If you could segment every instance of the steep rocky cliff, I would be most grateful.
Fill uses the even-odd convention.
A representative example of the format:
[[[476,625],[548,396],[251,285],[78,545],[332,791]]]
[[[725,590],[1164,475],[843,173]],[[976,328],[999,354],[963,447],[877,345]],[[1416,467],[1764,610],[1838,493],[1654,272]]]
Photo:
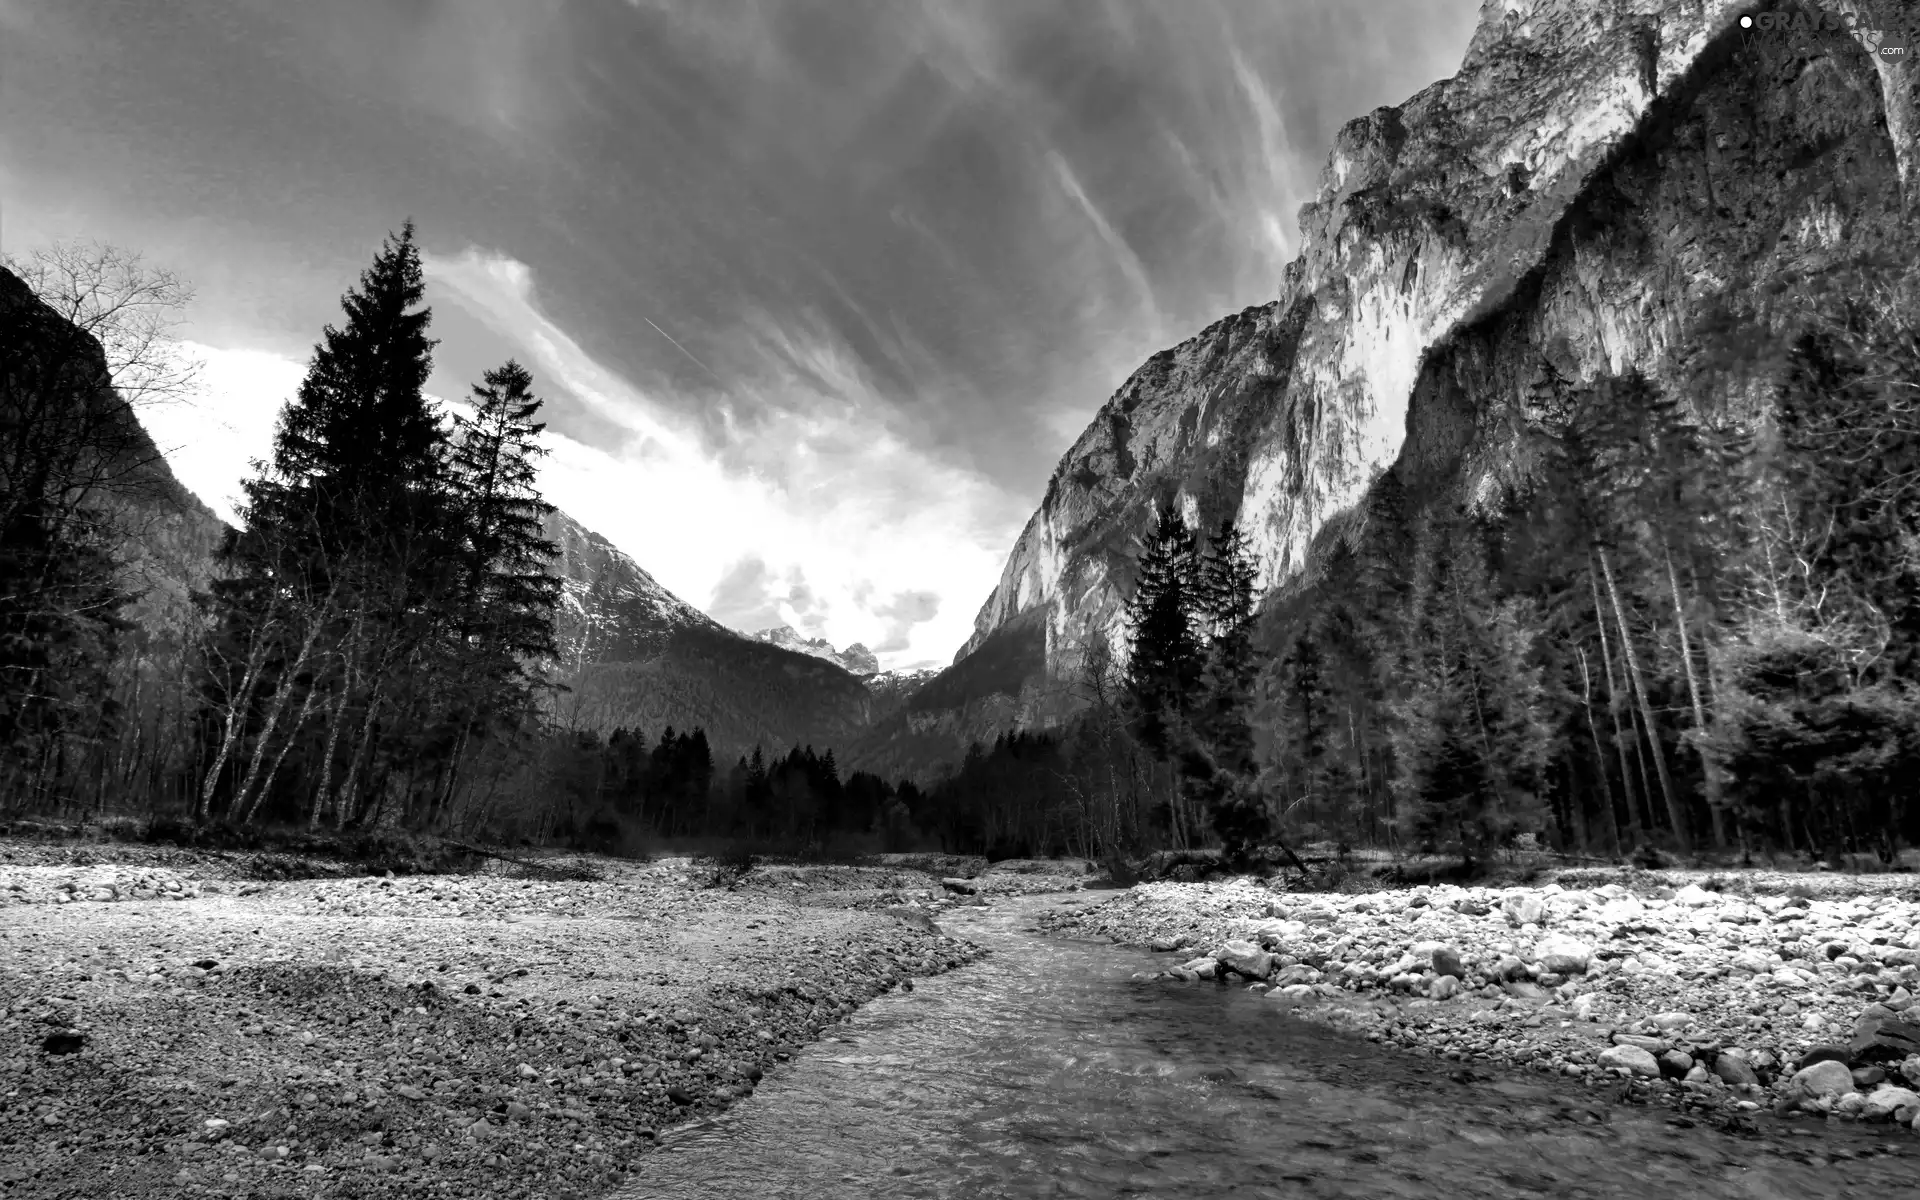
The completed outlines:
[[[1920,27],[1920,4],[1873,4],[1865,21],[1852,3],[1762,6],[1713,0],[1488,0],[1458,75],[1342,128],[1315,197],[1299,214],[1304,246],[1276,300],[1229,317],[1149,360],[1108,401],[1062,460],[952,668],[915,698],[923,727],[946,721],[958,737],[979,737],[986,707],[1004,717],[1071,672],[1078,647],[1102,635],[1124,650],[1118,618],[1153,503],[1166,495],[1206,526],[1232,515],[1253,538],[1263,594],[1272,597],[1311,568],[1315,544],[1360,536],[1359,504],[1386,471],[1444,477],[1469,501],[1487,479],[1516,470],[1529,386],[1546,362],[1579,379],[1637,369],[1660,379],[1686,372],[1691,332],[1711,313],[1732,309],[1763,330],[1793,301],[1768,286],[1787,271],[1878,245],[1911,256],[1899,217],[1915,190],[1916,68],[1845,27]],[[968,685],[969,664],[984,655],[996,666]]]

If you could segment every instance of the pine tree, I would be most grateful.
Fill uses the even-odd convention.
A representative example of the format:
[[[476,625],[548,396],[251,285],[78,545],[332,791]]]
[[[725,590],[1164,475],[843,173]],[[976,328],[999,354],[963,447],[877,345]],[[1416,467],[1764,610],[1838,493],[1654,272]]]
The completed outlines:
[[[484,383],[473,389],[476,411],[474,418],[456,417],[458,431],[450,458],[451,491],[462,535],[462,639],[486,645],[522,661],[557,657],[552,618],[562,583],[548,568],[558,548],[542,536],[544,518],[556,510],[537,490],[535,462],[547,453],[536,441],[545,426],[532,420],[543,402],[533,396],[531,375],[514,360],[484,374]]]
[[[1183,758],[1189,792],[1223,840],[1229,860],[1240,862],[1271,830],[1270,812],[1257,783],[1259,772],[1250,717],[1257,666],[1252,640],[1255,572],[1248,541],[1229,517],[1220,524],[1200,561],[1195,607],[1208,634],[1191,727],[1195,746]]]
[[[1196,622],[1199,599],[1198,560],[1191,531],[1171,504],[1163,504],[1158,511],[1156,526],[1139,561],[1138,579],[1126,613],[1130,637],[1125,683],[1132,700],[1140,740],[1158,757],[1164,759],[1171,753],[1169,730],[1186,719],[1203,666],[1202,644]]]
[[[532,395],[530,374],[511,359],[474,387],[475,417],[456,417],[456,435],[447,461],[449,544],[458,559],[459,582],[448,606],[450,644],[445,669],[446,689],[442,727],[457,759],[476,732],[482,736],[536,721],[536,691],[551,684],[540,668],[558,658],[553,618],[563,586],[550,567],[557,548],[543,537],[543,519],[555,509],[543,501],[536,486],[535,462],[546,452],[535,441],[544,427],[533,419],[542,403]]]
[[[1275,752],[1280,775],[1288,781],[1288,808],[1298,805],[1322,837],[1330,833],[1339,799],[1328,766],[1337,761],[1332,728],[1333,712],[1328,680],[1324,676],[1323,656],[1310,628],[1301,630],[1277,666],[1275,677],[1278,686]]]
[[[1391,705],[1399,820],[1407,830],[1425,841],[1457,840],[1468,861],[1476,861],[1512,834],[1537,830],[1543,824],[1542,778],[1551,738],[1541,719],[1543,708],[1539,668],[1530,659],[1538,625],[1523,600],[1495,598],[1481,528],[1460,521],[1433,531],[1423,540],[1402,637],[1397,694]]]
[[[286,521],[294,509],[308,509],[338,558],[348,559],[393,531],[419,525],[421,500],[435,498],[445,437],[422,390],[432,369],[431,311],[424,307],[424,274],[411,220],[396,237],[391,234],[358,286],[342,296],[346,327],[326,326],[295,399],[281,413],[270,471],[243,484],[248,500],[247,522]]]
[[[1245,637],[1249,634],[1255,609],[1255,588],[1257,573],[1249,540],[1230,516],[1222,520],[1199,560],[1194,608],[1201,616],[1203,629],[1210,645],[1223,639]]]
[[[421,779],[447,783],[426,762],[449,752],[442,724],[433,718],[444,688],[444,631],[459,573],[448,535],[444,436],[422,390],[433,360],[420,257],[410,222],[386,243],[343,302],[345,327],[327,326],[295,397],[280,414],[271,461],[245,482],[244,527],[228,537],[218,556],[228,576],[212,586],[217,628],[208,650],[205,695],[226,716],[201,793],[203,816],[215,793],[223,764],[240,761],[240,742],[258,739],[247,761],[258,763],[269,736],[283,742],[270,760],[276,771],[310,713],[321,715],[323,731],[308,738],[306,761],[292,764],[312,789],[310,821],[330,807],[338,820],[378,821],[396,777],[410,806]],[[245,817],[258,803],[236,794],[230,816]],[[281,727],[282,713],[298,718]]]
[[[758,836],[771,831],[765,824],[771,813],[772,794],[768,771],[760,746],[756,744],[748,760],[744,807],[749,836]]]

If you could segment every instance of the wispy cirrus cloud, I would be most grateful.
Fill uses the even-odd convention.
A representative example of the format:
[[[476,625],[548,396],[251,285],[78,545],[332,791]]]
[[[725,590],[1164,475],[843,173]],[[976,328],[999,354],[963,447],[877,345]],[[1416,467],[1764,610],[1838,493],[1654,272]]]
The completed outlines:
[[[1156,351],[1228,313],[1272,298],[1335,129],[1452,71],[1474,23],[1476,0],[1081,0],[1047,5],[985,0],[633,0],[626,4],[437,0],[158,5],[0,0],[7,41],[6,246],[82,235],[148,250],[202,286],[194,337],[234,358],[221,369],[274,375],[249,353],[300,359],[383,234],[411,214],[434,255],[438,392],[452,397],[511,352],[530,363],[550,395],[555,494],[697,604],[711,597],[734,564],[759,560],[785,595],[796,567],[819,604],[792,611],[838,641],[890,642],[892,597],[928,592],[939,602],[897,655],[948,656],[1062,453],[1125,376]],[[210,456],[218,434],[179,438],[184,454]],[[261,403],[236,381],[234,405]]]
[[[991,483],[917,452],[853,355],[815,327],[782,325],[768,312],[742,318],[752,331],[739,381],[707,398],[722,406],[752,400],[753,423],[733,422],[720,440],[677,418],[675,398],[640,388],[597,360],[543,313],[530,269],[507,256],[472,248],[455,256],[427,258],[429,279],[519,347],[543,394],[603,416],[630,433],[624,442],[591,446],[555,431],[542,483],[555,503],[634,554],[667,586],[738,626],[779,619],[834,642],[887,643],[887,654],[903,663],[944,657],[952,640],[964,640],[965,612],[981,571],[1000,554],[998,521],[1004,514]]]

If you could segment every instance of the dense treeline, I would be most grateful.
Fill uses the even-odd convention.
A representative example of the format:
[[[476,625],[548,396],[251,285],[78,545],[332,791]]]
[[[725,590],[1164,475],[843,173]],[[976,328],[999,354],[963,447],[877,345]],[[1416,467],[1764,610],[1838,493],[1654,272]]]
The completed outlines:
[[[1919,497],[1912,472],[1920,451],[1920,275],[1858,263],[1806,285],[1808,322],[1781,342],[1728,327],[1704,330],[1690,377],[1661,384],[1638,375],[1573,382],[1542,361],[1528,407],[1545,415],[1519,449],[1523,469],[1470,509],[1394,470],[1372,490],[1359,535],[1334,544],[1317,580],[1286,599],[1261,630],[1268,661],[1261,707],[1275,808],[1301,837],[1458,848],[1473,856],[1529,832],[1562,847],[1612,855],[1659,848],[1894,853],[1920,835],[1920,813],[1911,802],[1920,743],[1920,695],[1914,688]],[[1743,393],[1765,397],[1760,405],[1727,402]]]
[[[914,819],[926,817],[923,794],[909,781],[893,787],[874,775],[856,772],[843,780],[832,750],[817,755],[812,746],[794,746],[784,755],[770,755],[758,747],[724,770],[718,768],[703,729],[681,734],[668,726],[650,747],[644,732],[619,728],[604,738],[591,731],[575,731],[555,743],[563,763],[548,775],[553,781],[544,810],[543,836],[609,847],[641,842],[721,838],[800,849],[850,845],[911,849],[924,843]]]

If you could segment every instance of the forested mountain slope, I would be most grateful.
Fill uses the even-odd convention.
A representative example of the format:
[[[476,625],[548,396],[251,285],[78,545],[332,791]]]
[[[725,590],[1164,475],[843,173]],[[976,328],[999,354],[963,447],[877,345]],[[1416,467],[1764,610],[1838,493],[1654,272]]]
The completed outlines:
[[[1490,1],[1457,75],[1349,123],[1337,137],[1315,198],[1300,211],[1303,247],[1274,301],[1231,316],[1148,360],[1108,401],[1062,460],[952,668],[920,695],[921,718],[898,733],[925,741],[928,728],[955,732],[908,755],[956,754],[994,718],[1029,719],[1039,695],[1065,695],[1081,648],[1103,637],[1124,655],[1123,607],[1156,500],[1172,497],[1201,530],[1232,517],[1251,539],[1268,608],[1281,616],[1266,638],[1271,690],[1297,617],[1342,588],[1412,587],[1412,529],[1463,502],[1483,513],[1541,475],[1543,448],[1570,420],[1571,392],[1641,372],[1692,419],[1757,418],[1770,386],[1755,374],[1702,376],[1737,344],[1773,348],[1740,356],[1779,375],[1783,343],[1823,270],[1879,252],[1911,258],[1912,232],[1901,212],[1915,185],[1915,67],[1877,56],[1841,20],[1848,5],[1773,6],[1809,18],[1798,31],[1742,28],[1754,5],[1720,2]],[[1353,549],[1373,560],[1388,546],[1403,556],[1381,566],[1391,578],[1357,582],[1336,564]],[[1896,25],[1919,25],[1913,3],[1882,5]],[[991,672],[967,672],[980,654],[999,660]]]
[[[728,630],[664,588],[633,559],[562,512],[555,512],[546,521],[545,536],[560,548],[555,568],[565,587],[556,621],[563,658],[561,676],[572,690],[557,703],[562,720],[605,733],[624,726],[657,735],[667,725],[683,731],[701,726],[723,761],[761,744],[781,751],[795,744],[845,745],[868,724],[871,696],[864,684],[837,663]]]

